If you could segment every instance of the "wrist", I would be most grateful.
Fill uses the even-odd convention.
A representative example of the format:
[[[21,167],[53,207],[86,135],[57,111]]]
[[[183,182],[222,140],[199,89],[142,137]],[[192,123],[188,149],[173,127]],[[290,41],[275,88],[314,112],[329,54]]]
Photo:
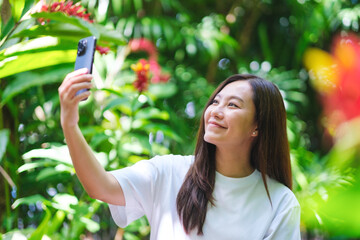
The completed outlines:
[[[63,123],[65,124],[61,124],[63,132],[66,133],[67,133],[70,132],[68,133],[74,132],[80,129],[79,128],[79,127],[77,123],[75,124],[69,124]]]

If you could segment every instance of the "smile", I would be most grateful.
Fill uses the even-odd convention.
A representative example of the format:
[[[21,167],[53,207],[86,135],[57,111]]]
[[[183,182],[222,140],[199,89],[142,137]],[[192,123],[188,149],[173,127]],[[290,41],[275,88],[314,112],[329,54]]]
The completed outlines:
[[[214,121],[209,121],[208,124],[209,126],[221,128],[225,128],[225,127],[221,125]]]

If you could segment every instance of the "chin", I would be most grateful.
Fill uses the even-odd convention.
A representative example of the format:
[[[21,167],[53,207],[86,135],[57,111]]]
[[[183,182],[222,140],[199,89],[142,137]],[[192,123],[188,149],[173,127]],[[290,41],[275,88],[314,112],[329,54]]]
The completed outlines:
[[[203,140],[204,138],[204,141],[208,143],[216,145],[214,144],[216,144],[216,140],[209,136],[208,137],[205,133]]]

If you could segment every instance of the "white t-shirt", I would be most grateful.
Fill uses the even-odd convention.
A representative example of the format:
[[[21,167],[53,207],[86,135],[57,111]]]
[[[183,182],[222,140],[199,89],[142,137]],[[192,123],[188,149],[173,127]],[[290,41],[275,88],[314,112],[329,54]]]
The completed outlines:
[[[195,230],[188,235],[184,231],[176,210],[176,197],[188,170],[194,159],[193,156],[168,155],[138,162],[130,167],[111,172],[119,182],[124,192],[126,206],[109,205],[113,219],[118,226],[123,227],[144,215],[148,218],[151,228],[151,234],[150,239],[155,240],[185,239],[214,240],[222,239],[257,240],[263,239],[270,240],[300,240],[300,206],[291,190],[282,184],[270,178],[266,178],[272,203],[271,207],[259,170],[255,170],[251,175],[243,178],[229,178],[216,172],[215,185],[213,195],[215,199],[215,206],[209,206],[203,228],[204,236],[197,236]]]

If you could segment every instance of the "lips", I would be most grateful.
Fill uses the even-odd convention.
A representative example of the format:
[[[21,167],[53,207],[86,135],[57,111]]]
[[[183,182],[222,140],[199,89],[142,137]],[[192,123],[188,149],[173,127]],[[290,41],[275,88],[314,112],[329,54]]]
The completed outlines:
[[[215,121],[210,120],[209,122],[208,120],[208,125],[211,126],[222,128],[227,128]]]

